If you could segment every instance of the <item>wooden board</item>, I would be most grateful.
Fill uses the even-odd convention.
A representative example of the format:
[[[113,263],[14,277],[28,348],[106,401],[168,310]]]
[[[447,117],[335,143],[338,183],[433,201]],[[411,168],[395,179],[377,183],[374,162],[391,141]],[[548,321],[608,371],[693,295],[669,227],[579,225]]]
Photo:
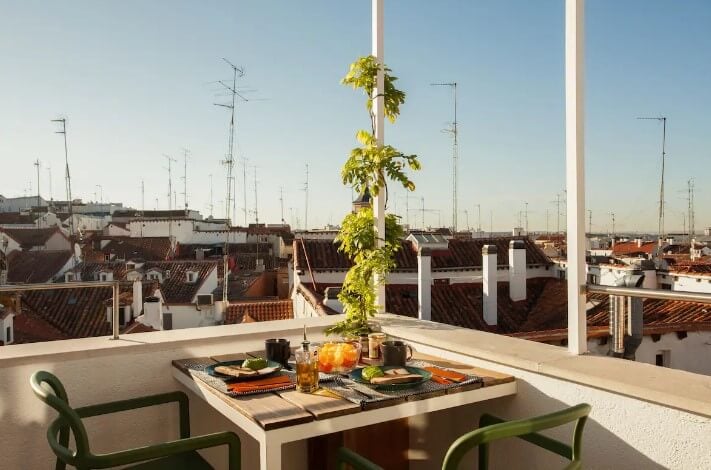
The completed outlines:
[[[309,394],[298,392],[294,390],[276,392],[280,397],[287,401],[312,414],[317,420],[324,419],[360,412],[360,406],[342,398],[335,398],[313,394]]]
[[[188,365],[197,363],[206,364],[211,364],[217,361],[211,358],[192,358],[172,361],[173,365],[185,374],[190,376],[201,386],[217,396],[245,416],[258,424],[266,430],[274,429],[315,420],[314,416],[301,408],[285,400],[275,393],[267,393],[234,398],[227,395],[209,385],[190,373]]]
[[[460,363],[443,359],[429,355],[415,352],[413,359],[422,360],[430,363],[436,366],[442,367],[454,370],[461,373],[476,375],[482,377],[485,386],[490,386],[514,381],[516,379],[513,376],[489,370]],[[458,387],[452,390],[453,393],[472,389],[468,387]],[[479,387],[472,387],[475,389]]]

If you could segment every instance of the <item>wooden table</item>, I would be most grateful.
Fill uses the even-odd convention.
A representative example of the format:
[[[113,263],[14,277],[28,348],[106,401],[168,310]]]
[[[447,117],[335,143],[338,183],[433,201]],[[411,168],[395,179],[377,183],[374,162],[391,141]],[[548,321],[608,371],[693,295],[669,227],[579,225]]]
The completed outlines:
[[[484,378],[484,383],[481,387],[443,391],[408,401],[395,400],[388,406],[362,411],[360,406],[345,399],[297,392],[292,390],[233,398],[220,392],[193,375],[186,365],[198,363],[211,364],[217,361],[244,359],[246,355],[236,354],[214,357],[182,359],[173,361],[173,376],[182,384],[259,442],[260,451],[260,469],[282,469],[282,444],[369,425],[474,403],[515,394],[516,388],[515,377],[422,354],[416,354],[415,359],[425,360],[439,366],[451,368],[464,373],[474,374]]]

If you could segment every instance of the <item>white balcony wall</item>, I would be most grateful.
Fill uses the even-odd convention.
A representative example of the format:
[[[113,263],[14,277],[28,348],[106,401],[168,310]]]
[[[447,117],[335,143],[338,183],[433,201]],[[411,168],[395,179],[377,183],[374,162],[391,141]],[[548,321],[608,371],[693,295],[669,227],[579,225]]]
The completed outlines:
[[[475,427],[479,414],[488,412],[512,419],[551,412],[581,402],[591,403],[593,410],[585,430],[583,451],[585,468],[600,469],[711,468],[711,405],[708,400],[711,378],[690,373],[604,357],[573,356],[563,348],[439,324],[384,315],[383,328],[387,333],[409,340],[418,350],[517,376],[517,395],[468,407],[426,415],[411,420],[411,469],[437,468],[447,448],[455,438]],[[51,468],[53,459],[44,434],[55,413],[39,402],[30,391],[29,376],[38,369],[50,370],[62,379],[75,406],[164,392],[181,388],[171,375],[171,360],[184,357],[216,355],[258,349],[267,337],[286,337],[298,343],[303,323],[309,324],[309,337],[321,340],[320,330],[340,317],[223,326],[130,335],[126,340],[112,341],[100,338],[0,347],[0,452],[3,469]],[[173,439],[177,436],[177,411],[173,405],[88,420],[92,449],[102,452]],[[561,463],[558,458],[514,440],[492,446],[493,468],[552,468]],[[191,397],[192,430],[195,435],[222,430],[239,431],[195,396]],[[298,444],[285,448],[284,461],[294,470],[306,468],[306,446]],[[257,468],[258,444],[242,434],[243,468]],[[225,449],[214,449],[205,455],[218,468],[225,468]],[[570,429],[554,432],[556,436],[569,438]]]

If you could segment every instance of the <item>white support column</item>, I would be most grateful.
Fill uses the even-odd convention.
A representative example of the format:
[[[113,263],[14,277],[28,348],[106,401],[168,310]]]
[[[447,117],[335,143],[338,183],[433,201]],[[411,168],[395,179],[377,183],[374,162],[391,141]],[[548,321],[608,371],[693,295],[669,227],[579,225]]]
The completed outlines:
[[[431,321],[431,297],[432,285],[431,262],[431,253],[429,249],[424,248],[420,248],[418,252],[418,318],[421,320]]]
[[[568,325],[568,350],[574,354],[583,354],[587,351],[586,297],[585,288],[586,281],[585,268],[585,210],[584,161],[584,0],[566,0],[565,7],[565,75],[566,119],[565,123],[566,139],[567,233],[568,265],[567,271]]]
[[[384,62],[384,25],[383,12],[384,0],[372,0],[372,54],[378,61],[382,65]],[[382,66],[377,75],[376,83],[376,87],[373,92],[375,97],[374,100],[373,109],[375,116],[375,135],[378,146],[384,146],[384,96],[381,94],[384,89],[384,78]],[[382,193],[374,197],[373,207],[375,222],[375,227],[378,247],[384,246],[385,228],[385,195]],[[385,312],[385,285],[378,285],[376,295],[376,302],[379,312]]]

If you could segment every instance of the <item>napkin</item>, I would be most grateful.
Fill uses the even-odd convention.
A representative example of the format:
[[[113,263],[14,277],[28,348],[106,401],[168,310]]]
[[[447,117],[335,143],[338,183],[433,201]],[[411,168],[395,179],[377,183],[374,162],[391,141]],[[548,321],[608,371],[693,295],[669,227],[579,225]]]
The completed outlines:
[[[271,377],[250,381],[231,383],[227,385],[228,390],[237,394],[256,393],[282,389],[294,385],[288,376],[284,375],[278,375]]]
[[[450,370],[444,369],[437,367],[425,367],[424,369],[432,373],[433,375],[433,380],[438,383],[446,383],[446,379],[453,382],[460,382],[464,381],[467,377],[466,375],[461,373]]]

